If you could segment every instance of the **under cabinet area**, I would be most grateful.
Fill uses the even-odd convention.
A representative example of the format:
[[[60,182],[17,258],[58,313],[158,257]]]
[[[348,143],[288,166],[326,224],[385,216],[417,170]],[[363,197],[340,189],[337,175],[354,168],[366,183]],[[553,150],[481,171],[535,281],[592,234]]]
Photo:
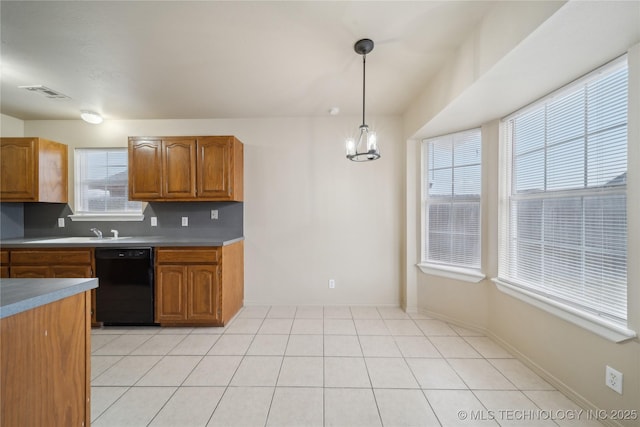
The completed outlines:
[[[129,199],[143,201],[243,201],[243,144],[234,136],[174,136],[172,137],[129,137]]]
[[[156,248],[155,298],[156,302],[155,322],[165,325],[200,325],[223,326],[242,308],[244,294],[243,285],[243,242],[238,242],[227,246],[192,248]]]
[[[0,141],[0,202],[35,202],[68,203],[68,150],[67,145],[41,138],[12,138],[2,137]]]

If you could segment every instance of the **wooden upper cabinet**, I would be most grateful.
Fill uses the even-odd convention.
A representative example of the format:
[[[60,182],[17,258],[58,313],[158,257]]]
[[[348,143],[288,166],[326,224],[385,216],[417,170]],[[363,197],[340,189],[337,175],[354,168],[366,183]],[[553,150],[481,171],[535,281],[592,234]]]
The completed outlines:
[[[243,201],[243,144],[236,138],[232,136],[207,136],[205,137],[197,137],[197,192],[199,200],[218,201]]]
[[[35,202],[68,203],[68,149],[66,145],[41,138],[28,138],[0,138],[0,200],[4,202]]]
[[[129,137],[129,186],[130,200],[154,201],[243,201],[243,144],[233,136],[198,136],[196,137],[153,137],[149,138]]]
[[[160,139],[151,139],[141,138],[139,139],[129,138],[128,159],[129,200],[150,200],[162,197],[163,176],[162,171],[162,143]]]
[[[163,197],[169,199],[177,199],[192,198],[196,197],[196,139],[167,138],[162,140],[162,159],[164,178],[163,193]]]

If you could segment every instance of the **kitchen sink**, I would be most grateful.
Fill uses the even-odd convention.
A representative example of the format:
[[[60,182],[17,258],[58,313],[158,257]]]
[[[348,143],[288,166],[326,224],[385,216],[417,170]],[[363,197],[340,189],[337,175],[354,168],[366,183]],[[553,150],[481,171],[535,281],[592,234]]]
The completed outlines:
[[[131,237],[120,237],[116,238],[112,237],[105,237],[101,238],[95,237],[64,237],[60,238],[53,238],[37,240],[31,240],[26,243],[44,243],[42,244],[51,243],[102,243],[100,242],[106,243],[113,242],[125,239],[129,239]]]

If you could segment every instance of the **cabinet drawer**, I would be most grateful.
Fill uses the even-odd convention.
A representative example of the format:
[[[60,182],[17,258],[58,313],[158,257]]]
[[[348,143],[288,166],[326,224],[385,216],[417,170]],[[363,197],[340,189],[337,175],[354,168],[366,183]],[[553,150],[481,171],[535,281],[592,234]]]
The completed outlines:
[[[188,263],[196,263],[217,264],[219,261],[219,255],[220,253],[218,248],[191,248],[187,249],[181,248],[158,248],[156,251],[156,264],[163,264]]]
[[[9,263],[9,253],[7,250],[3,250],[1,251],[0,252],[0,264],[5,265]]]
[[[48,250],[40,249],[37,250],[29,249],[23,250],[11,250],[11,265],[33,265],[54,264],[58,265],[83,264],[87,264],[91,265],[92,261],[92,253],[91,249],[52,249]]]

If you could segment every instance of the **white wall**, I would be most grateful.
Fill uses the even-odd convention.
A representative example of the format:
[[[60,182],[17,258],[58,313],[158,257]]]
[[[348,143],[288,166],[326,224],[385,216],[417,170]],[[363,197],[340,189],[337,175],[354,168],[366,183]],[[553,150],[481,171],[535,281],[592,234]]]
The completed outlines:
[[[128,136],[145,135],[235,135],[245,144],[245,303],[250,304],[346,304],[399,305],[404,185],[402,132],[400,119],[392,117],[373,118],[371,122],[379,134],[382,158],[375,162],[362,164],[347,161],[344,151],[344,137],[357,129],[358,117],[315,118],[107,121],[97,126],[78,121],[25,121],[25,134],[48,138],[68,144],[70,148],[89,147],[126,146]],[[328,290],[328,278],[336,279],[336,289]],[[73,183],[73,167],[70,167],[70,183]]]
[[[24,136],[24,121],[2,114],[0,114],[0,136],[5,137],[20,137]]]

